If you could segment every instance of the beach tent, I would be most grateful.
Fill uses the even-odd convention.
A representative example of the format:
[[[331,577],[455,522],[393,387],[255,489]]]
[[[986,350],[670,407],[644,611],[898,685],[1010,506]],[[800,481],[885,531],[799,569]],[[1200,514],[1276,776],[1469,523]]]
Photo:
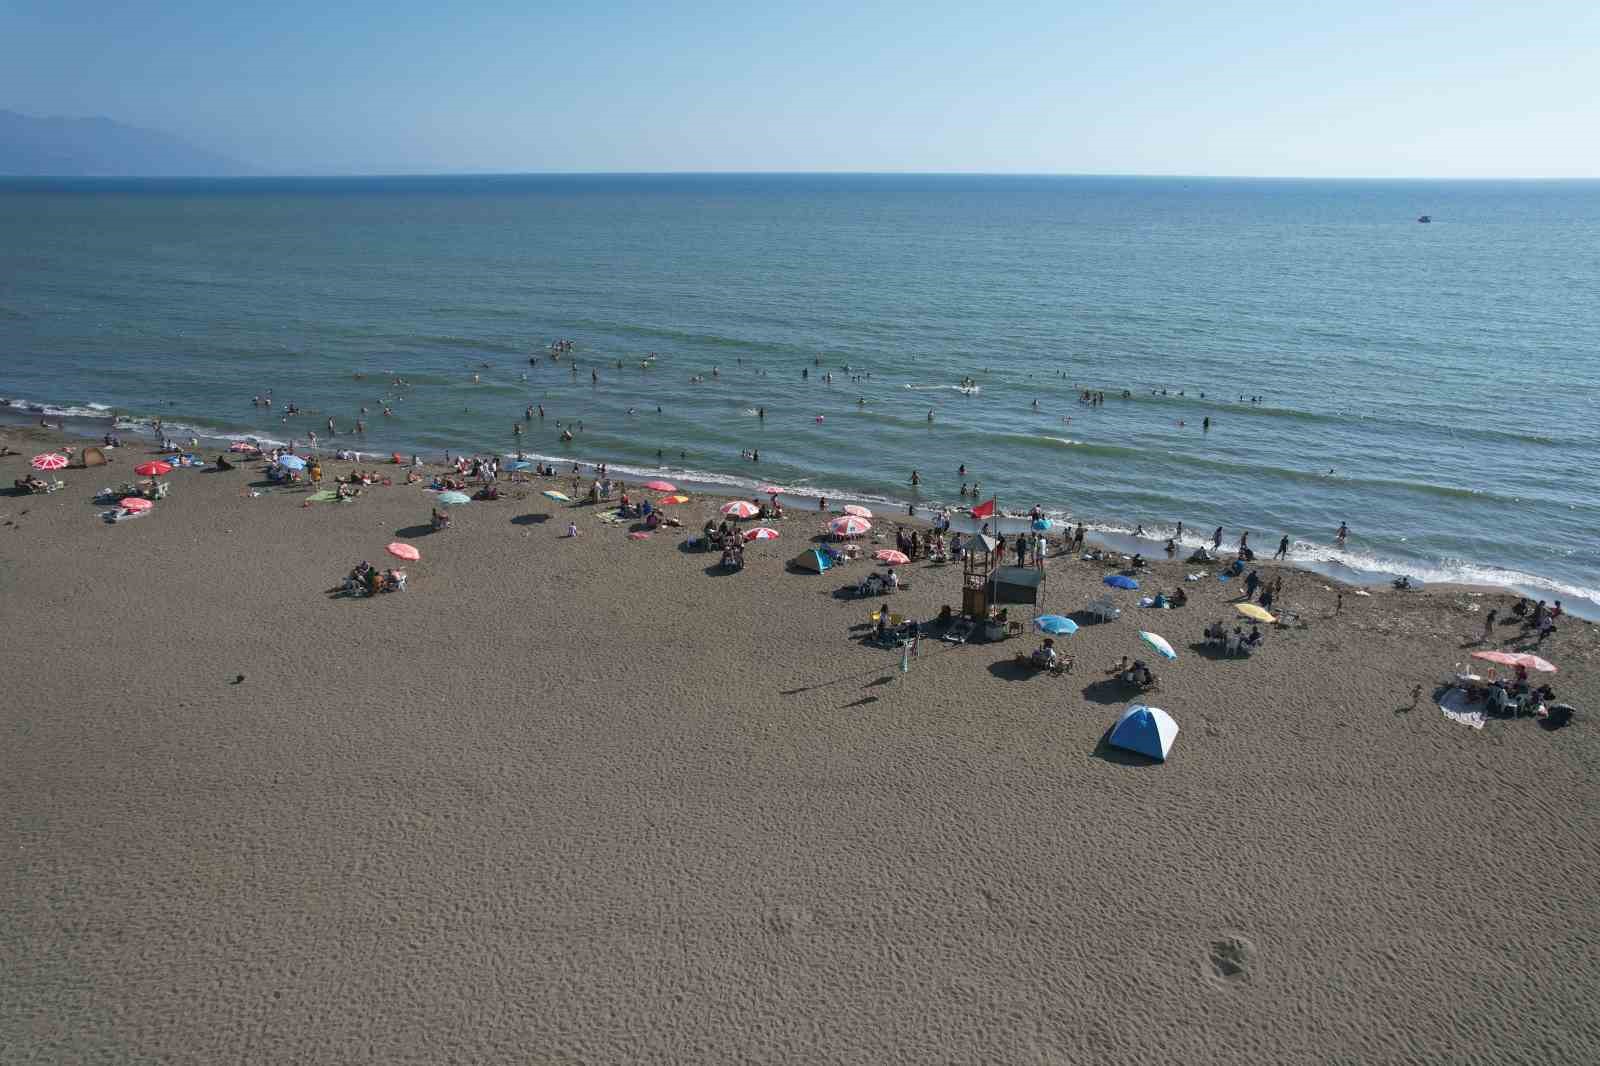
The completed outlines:
[[[993,604],[1018,604],[1037,605],[1039,601],[1040,586],[1043,579],[1043,571],[1034,567],[999,566],[990,579],[990,597]]]
[[[82,452],[80,457],[84,467],[90,467],[106,465],[107,459],[100,447],[85,447]]]
[[[826,552],[819,549],[808,549],[799,554],[791,563],[795,568],[803,571],[820,574],[830,569],[832,565],[831,559]]]
[[[1164,761],[1179,730],[1177,723],[1163,710],[1141,704],[1133,704],[1128,707],[1112,729],[1108,739],[1111,745]]]

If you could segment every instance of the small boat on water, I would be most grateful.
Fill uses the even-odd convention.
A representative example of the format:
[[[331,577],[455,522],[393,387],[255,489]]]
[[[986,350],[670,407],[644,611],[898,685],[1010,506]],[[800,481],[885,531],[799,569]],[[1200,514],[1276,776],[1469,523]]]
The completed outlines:
[[[1417,223],[1431,223],[1431,216],[1427,215],[1422,215],[1417,218]]]

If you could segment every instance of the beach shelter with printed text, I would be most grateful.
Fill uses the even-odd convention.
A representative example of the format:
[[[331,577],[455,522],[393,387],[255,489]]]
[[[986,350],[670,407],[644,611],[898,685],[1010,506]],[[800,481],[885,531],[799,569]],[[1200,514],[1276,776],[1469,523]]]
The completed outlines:
[[[819,549],[807,549],[794,558],[791,565],[801,571],[820,574],[825,572],[831,568],[833,562],[827,552]]]
[[[1142,754],[1154,759],[1164,761],[1179,730],[1177,723],[1162,709],[1134,703],[1128,707],[1111,730],[1108,741],[1111,745]]]

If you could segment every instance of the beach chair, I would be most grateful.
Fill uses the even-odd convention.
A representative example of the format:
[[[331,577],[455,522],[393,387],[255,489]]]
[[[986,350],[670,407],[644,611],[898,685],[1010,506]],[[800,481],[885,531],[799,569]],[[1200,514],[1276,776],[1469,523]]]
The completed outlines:
[[[1120,617],[1120,610],[1110,598],[1102,596],[1089,602],[1086,606],[1085,610],[1098,621],[1103,622],[1114,621]]]

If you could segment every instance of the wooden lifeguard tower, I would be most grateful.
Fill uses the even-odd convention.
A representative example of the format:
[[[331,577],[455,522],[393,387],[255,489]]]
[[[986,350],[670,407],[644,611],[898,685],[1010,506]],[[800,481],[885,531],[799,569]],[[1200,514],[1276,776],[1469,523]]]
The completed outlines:
[[[1001,563],[997,540],[985,534],[978,534],[973,536],[963,559],[962,615],[979,623],[988,619],[992,601],[992,576]]]

